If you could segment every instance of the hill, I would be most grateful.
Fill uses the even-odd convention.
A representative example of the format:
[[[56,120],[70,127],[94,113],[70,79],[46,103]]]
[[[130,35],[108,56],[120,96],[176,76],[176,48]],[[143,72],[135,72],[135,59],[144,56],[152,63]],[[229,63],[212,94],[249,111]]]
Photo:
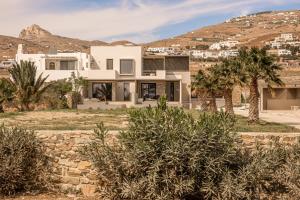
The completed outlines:
[[[206,47],[212,43],[227,40],[236,40],[240,41],[240,45],[251,46],[264,46],[265,42],[273,40],[274,38],[282,33],[292,33],[296,36],[300,37],[300,13],[299,9],[294,11],[272,11],[257,13],[245,16],[237,17],[226,21],[226,22],[215,25],[204,27],[173,38],[156,41],[150,43],[142,44],[146,47],[154,47],[171,46],[173,45],[185,48],[190,48],[198,46],[202,46]],[[65,52],[76,51],[89,52],[90,46],[103,45],[135,45],[134,43],[125,40],[108,43],[96,40],[94,41],[89,41],[65,37],[55,35],[37,25],[33,25],[26,28],[21,31],[18,38],[7,36],[0,36],[0,61],[10,58],[14,58],[17,49],[17,45],[21,43],[25,45],[25,48],[28,53],[47,52],[51,47],[55,47],[58,51]]]
[[[263,12],[235,18],[226,21],[226,22],[215,25],[204,27],[187,33],[176,37],[153,42],[144,45],[147,46],[156,47],[178,45],[178,44],[182,47],[190,47],[200,45],[211,45],[212,43],[227,40],[237,40],[241,42],[241,45],[250,46],[263,46],[267,41],[271,41],[275,37],[282,33],[293,33],[297,36],[300,36],[300,13],[299,9],[294,11],[276,11]]]
[[[31,53],[36,53],[40,52],[47,53],[51,47],[55,47],[58,51],[65,52],[81,51],[82,52],[89,52],[90,46],[107,45],[107,43],[102,41],[94,40],[96,41],[89,41],[71,38],[54,35],[48,31],[35,24],[26,28],[21,31],[18,38],[14,37],[6,36],[0,36],[0,60],[4,60],[10,58],[14,58],[16,53],[18,44],[24,44],[25,46],[26,52]]]

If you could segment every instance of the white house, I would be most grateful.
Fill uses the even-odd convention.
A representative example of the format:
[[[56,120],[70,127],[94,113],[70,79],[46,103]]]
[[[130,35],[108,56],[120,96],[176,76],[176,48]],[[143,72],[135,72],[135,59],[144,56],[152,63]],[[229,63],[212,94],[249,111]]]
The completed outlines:
[[[228,48],[230,49],[238,45],[239,43],[239,41],[227,40],[229,41],[224,41],[216,43],[214,43],[208,48],[211,50],[221,50],[223,48]]]
[[[147,52],[149,52],[163,54],[165,53],[168,54],[174,53],[174,48],[170,47],[149,47],[147,50]]]
[[[290,50],[284,49],[278,49],[278,54],[279,56],[292,55],[292,52]]]
[[[219,57],[226,58],[231,57],[235,57],[239,55],[239,51],[236,49],[233,49],[229,50],[223,50],[219,52]]]
[[[205,59],[209,58],[213,58],[217,59],[219,56],[219,52],[217,51],[210,51],[196,50],[192,50],[191,53],[192,57],[197,58],[201,58]]]
[[[293,35],[294,34],[288,33],[283,33],[285,34],[281,34],[280,38],[284,39],[284,41],[293,41],[294,40]]]
[[[131,106],[141,104],[146,101],[152,101],[164,95],[166,96],[169,103],[186,107],[190,107],[191,87],[191,82],[189,68],[189,56],[143,56],[141,46],[92,46],[90,55],[83,53],[67,53],[45,54],[24,54],[20,44],[16,57],[18,63],[25,60],[35,62],[38,69],[38,73],[42,73],[49,76],[49,81],[54,80],[69,78],[72,72],[85,78],[88,82],[88,86],[86,89],[86,98],[91,99],[101,99],[103,94],[99,93],[100,88],[106,86],[110,92],[107,96],[110,104],[119,105],[126,105]]]

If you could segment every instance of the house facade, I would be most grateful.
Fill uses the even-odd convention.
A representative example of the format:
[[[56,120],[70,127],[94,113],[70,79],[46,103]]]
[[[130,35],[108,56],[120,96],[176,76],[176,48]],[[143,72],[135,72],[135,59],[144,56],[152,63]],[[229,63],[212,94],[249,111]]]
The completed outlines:
[[[143,56],[142,46],[95,46],[91,47],[90,55],[85,53],[65,53],[43,54],[25,54],[20,44],[16,57],[17,64],[22,61],[34,61],[39,73],[49,76],[48,80],[50,81],[69,78],[73,72],[78,76],[82,76],[88,81],[88,85],[84,93],[86,99],[101,99],[103,94],[100,92],[104,87],[108,92],[106,98],[111,104],[132,106],[155,100],[162,96],[166,96],[169,103],[190,108],[191,96],[191,82],[189,68],[189,56]]]
[[[300,77],[298,76],[295,76],[291,77],[281,77],[282,81],[284,82],[284,86],[275,86],[270,90],[267,85],[264,81],[260,81],[259,85],[260,99],[260,110],[290,110],[299,109],[300,107]]]

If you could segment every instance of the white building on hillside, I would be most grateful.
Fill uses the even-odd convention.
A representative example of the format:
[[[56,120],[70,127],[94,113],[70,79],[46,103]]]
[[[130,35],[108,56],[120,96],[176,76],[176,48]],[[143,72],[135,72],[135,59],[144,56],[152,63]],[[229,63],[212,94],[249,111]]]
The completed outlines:
[[[294,39],[293,34],[289,33],[283,33],[285,34],[281,34],[280,38],[281,38],[285,41],[293,41]]]
[[[292,55],[292,52],[290,50],[284,49],[278,49],[278,54],[279,56],[283,56]]]
[[[173,47],[149,47],[147,50],[147,52],[149,52],[163,54],[163,53],[170,54],[174,53],[174,51],[175,51]]]
[[[224,41],[212,44],[209,48],[211,50],[221,50],[223,48],[228,48],[230,49],[238,45],[239,43],[239,41],[227,40],[229,41]]]
[[[35,62],[39,73],[43,73],[44,76],[49,75],[48,81],[69,78],[72,72],[83,77],[88,81],[88,85],[85,89],[86,98],[93,99],[103,99],[103,94],[99,91],[105,86],[110,92],[106,97],[111,105],[123,105],[132,106],[138,104],[144,104],[145,101],[154,101],[161,96],[166,95],[168,102],[180,106],[190,107],[191,87],[191,82],[189,68],[189,56],[143,56],[141,46],[92,46],[90,55],[83,53],[68,53],[46,54],[23,54],[22,45],[20,45],[16,56],[16,60],[19,64],[22,60]]]

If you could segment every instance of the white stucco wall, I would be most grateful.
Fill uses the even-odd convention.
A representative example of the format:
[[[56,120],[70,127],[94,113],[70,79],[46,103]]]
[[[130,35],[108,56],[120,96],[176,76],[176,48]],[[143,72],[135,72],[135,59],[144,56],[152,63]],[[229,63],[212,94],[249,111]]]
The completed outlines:
[[[113,70],[116,70],[119,75],[120,71],[120,60],[123,59],[130,59],[134,60],[134,76],[139,76],[141,75],[142,63],[142,47],[140,46],[92,46],[91,49],[91,55],[94,60],[96,68],[102,71],[111,71],[106,69],[106,60],[109,59],[113,59]]]

